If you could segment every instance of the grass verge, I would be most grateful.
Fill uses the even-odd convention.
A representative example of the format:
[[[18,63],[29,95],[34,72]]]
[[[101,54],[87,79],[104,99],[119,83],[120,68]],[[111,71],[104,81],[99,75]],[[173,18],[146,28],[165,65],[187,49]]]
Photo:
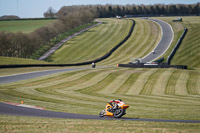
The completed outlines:
[[[50,64],[48,62],[42,61],[31,59],[20,58],[12,57],[8,57],[0,56],[0,65],[7,65],[22,64]]]
[[[141,133],[161,133],[166,132],[175,133],[179,132],[180,133],[197,133],[200,129],[200,124],[188,123],[178,123],[156,122],[144,122],[134,121],[112,120],[83,120],[61,119],[56,119],[27,117],[13,116],[9,116],[1,115],[0,118],[0,132],[5,132],[3,133],[12,132],[18,132],[22,133],[33,132],[47,132],[62,133],[66,132],[75,133],[81,132],[82,133],[92,133],[96,132],[100,133],[104,132],[105,133],[134,133],[132,132]]]

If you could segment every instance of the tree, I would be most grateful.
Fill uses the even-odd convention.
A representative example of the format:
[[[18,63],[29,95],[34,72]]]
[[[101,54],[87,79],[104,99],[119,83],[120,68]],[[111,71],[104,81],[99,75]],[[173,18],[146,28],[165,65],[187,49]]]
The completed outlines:
[[[109,16],[113,17],[113,11],[112,6],[109,5],[108,8],[108,12]]]
[[[118,6],[117,5],[116,11],[116,15],[120,15],[120,17],[122,13],[121,12],[121,8]]]
[[[155,14],[160,14],[161,12],[159,5],[156,5],[155,8]]]
[[[137,10],[135,6],[133,6],[132,9],[132,11],[131,11],[133,15],[134,15],[138,14]]]
[[[138,12],[140,15],[143,14],[143,10],[142,6],[138,6]]]
[[[44,17],[47,18],[56,18],[57,16],[57,14],[55,10],[51,7],[49,7],[47,11],[44,13]]]

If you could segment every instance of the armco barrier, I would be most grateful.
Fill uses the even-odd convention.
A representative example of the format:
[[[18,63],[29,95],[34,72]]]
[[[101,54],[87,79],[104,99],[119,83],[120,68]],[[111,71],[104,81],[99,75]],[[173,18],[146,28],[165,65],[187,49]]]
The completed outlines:
[[[84,62],[71,64],[32,64],[28,65],[30,64],[9,65],[0,65],[0,68],[13,68],[28,67],[55,67],[74,66],[88,65],[94,63],[92,62],[96,63],[101,61],[107,58],[117,49],[126,41],[128,40],[128,39],[131,35],[133,31],[135,25],[135,21],[133,20],[132,19],[133,23],[127,36],[119,43],[107,53],[103,56],[94,60]]]
[[[174,48],[168,57],[167,62],[167,64],[171,65],[170,64],[172,59],[180,45],[183,39],[187,32],[187,28],[184,28],[184,31],[181,36]]]
[[[167,63],[157,64],[150,64],[139,63],[135,64],[118,64],[118,67],[122,67],[135,68],[172,68],[183,69],[187,69],[187,66],[181,65],[168,65]]]

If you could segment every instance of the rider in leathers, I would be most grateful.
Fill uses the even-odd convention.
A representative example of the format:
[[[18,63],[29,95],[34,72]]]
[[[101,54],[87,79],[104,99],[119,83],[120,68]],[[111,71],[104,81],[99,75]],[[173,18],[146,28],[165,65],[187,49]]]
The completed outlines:
[[[119,99],[117,100],[112,100],[108,102],[112,107],[113,111],[114,110],[118,108],[117,102],[118,103],[123,100]]]

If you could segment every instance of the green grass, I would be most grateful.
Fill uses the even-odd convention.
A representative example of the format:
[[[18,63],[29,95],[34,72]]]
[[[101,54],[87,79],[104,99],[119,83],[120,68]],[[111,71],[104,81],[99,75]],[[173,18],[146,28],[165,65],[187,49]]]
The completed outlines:
[[[21,32],[28,33],[33,31],[39,28],[48,24],[49,23],[53,22],[55,20],[20,20],[16,21],[0,21],[0,31],[15,32]]]
[[[143,57],[153,50],[160,39],[161,35],[160,36],[161,32],[160,27],[155,23],[151,21],[147,21],[142,19],[134,19],[136,23],[134,29],[134,30],[130,38],[118,49],[107,59],[99,63],[102,65],[106,65],[109,64],[115,65],[121,63],[126,63],[130,62],[133,58],[141,58]]]
[[[195,70],[161,69],[142,69],[116,68],[116,67],[82,70],[51,75],[34,79],[12,83],[0,85],[0,102],[15,102],[20,103],[21,99],[26,104],[35,105],[44,107],[48,110],[73,113],[97,115],[105,106],[107,101],[120,98],[130,106],[127,111],[126,117],[139,118],[165,119],[188,120],[200,120],[200,70],[198,65],[194,65],[200,62],[196,60],[198,54],[194,49],[193,61],[190,66],[198,68]],[[53,132],[124,132],[186,132],[199,132],[199,124],[168,123],[150,122],[120,121],[78,120],[65,120],[57,119],[35,118],[8,116],[0,115],[0,123],[2,132]],[[160,30],[158,25],[150,21],[136,19],[136,25],[133,33],[130,39],[109,58],[96,65],[113,65],[119,63],[128,63],[132,57],[142,57],[154,48],[160,38]],[[95,30],[100,30],[101,37],[106,40],[111,34],[112,24],[124,26],[127,25],[127,32],[131,23],[127,20],[104,19],[107,23],[103,24],[104,27],[99,26],[71,40],[70,44],[65,47],[70,49],[72,43],[74,45],[81,42],[74,43],[78,40],[84,37],[86,42],[82,41],[83,45],[89,42],[85,35],[96,34]],[[77,51],[76,55],[82,55],[83,57],[77,58],[72,56],[71,62],[80,61],[84,61],[90,58],[84,55],[91,49],[80,45],[76,47]],[[175,38],[174,45],[182,32],[182,23],[172,23],[171,20],[175,18],[168,17],[166,18],[159,18],[170,22],[175,32]],[[198,17],[191,17],[191,23],[198,26]],[[198,50],[198,35],[195,35],[194,47]],[[183,17],[183,25],[190,22]],[[97,41],[94,36],[90,35],[91,40]],[[85,51],[81,53],[82,46]],[[65,58],[69,58],[61,52]],[[185,58],[190,61],[188,55]],[[185,36],[189,36],[191,31]],[[183,46],[186,39],[186,37],[183,42]],[[197,34],[197,30],[193,35]],[[172,60],[175,61],[176,57]]]
[[[9,57],[0,56],[0,65],[4,65],[19,64],[50,64],[48,62],[36,60],[30,59],[21,58]]]
[[[22,100],[28,104],[32,104],[46,107],[49,110],[62,111],[87,114],[97,114],[105,106],[105,102],[111,99],[122,98],[131,106],[127,115],[129,117],[149,118],[180,119],[198,119],[200,115],[197,106],[199,106],[200,83],[200,75],[199,70],[188,70],[166,69],[134,69],[118,68],[112,67],[114,68],[108,68],[85,70],[70,72],[62,75],[58,74],[54,76],[43,77],[26,81],[2,85],[1,84],[0,95],[1,101],[9,101],[18,102]],[[131,56],[127,57],[128,53],[134,53],[133,55],[143,56],[155,46],[155,42],[159,41],[158,33],[160,33],[159,27],[156,23],[139,19],[136,19],[136,24],[134,32],[128,41],[108,59],[98,64],[101,65],[113,64],[119,62],[127,62]],[[122,25],[130,22],[127,20],[103,19],[108,22],[103,25],[109,25],[109,23],[119,23]],[[95,108],[89,111],[86,109],[91,106]],[[77,37],[85,36],[83,34]],[[98,28],[101,26],[99,26],[91,30]],[[153,44],[150,46],[146,44]]]
[[[183,17],[183,26],[188,28],[188,33],[186,35],[185,39],[184,39],[182,44],[175,55],[173,61],[172,59],[172,64],[189,65],[187,66],[194,67],[200,67],[200,59],[199,61],[200,55],[200,40],[199,36],[200,26],[200,18],[198,17]]]
[[[58,50],[51,56],[50,55],[49,60],[51,60],[55,63],[75,63],[80,62],[93,60],[102,56],[110,50],[126,37],[128,33],[132,24],[132,21],[130,20],[107,19],[101,19],[104,23],[74,38],[67,42]]]
[[[93,23],[88,23],[80,26],[78,27],[74,27],[76,28],[67,31],[61,34],[60,34],[56,37],[55,37],[52,39],[50,41],[47,45],[45,45],[33,53],[31,57],[29,58],[36,59],[40,58],[43,54],[54,46],[58,43],[70,36],[76,33],[77,32],[78,32],[97,23],[98,22],[91,22]],[[51,62],[49,61],[52,61],[47,59],[46,61]]]
[[[130,107],[127,112],[127,117],[140,118],[174,119],[183,120],[181,119],[195,120],[199,120],[200,116],[198,105],[200,107],[200,88],[198,82],[200,82],[200,73],[197,71],[192,71],[172,69],[135,69],[115,68],[111,68],[93,69],[76,71],[42,77],[35,79],[13,83],[0,85],[0,101],[7,101],[15,102],[19,103],[22,99],[26,105],[27,104],[42,106],[49,110],[60,111],[65,112],[97,115],[104,108],[107,101],[119,98],[123,99]]]
[[[174,42],[173,40],[172,47],[166,52],[165,57],[166,59],[167,57],[176,43],[180,37],[183,31],[184,27],[188,28],[188,31],[181,45],[177,51],[171,63],[173,65],[186,65],[190,68],[199,68],[200,66],[200,59],[199,61],[200,55],[200,40],[199,36],[200,26],[200,17],[196,17],[192,16],[193,17],[181,17],[183,18],[183,22],[172,22],[172,20],[178,18],[176,17],[164,17],[158,18],[170,23],[172,25],[175,35]]]
[[[127,20],[123,19],[124,20],[110,19],[102,19],[104,24],[92,29],[85,33],[69,41],[61,48],[52,55],[49,59],[55,63],[74,63],[92,60],[102,56],[117,44],[127,35],[129,30],[132,23],[131,20]],[[155,23],[150,21],[146,21],[141,19],[135,19],[136,23],[133,33],[128,41],[123,44],[119,49],[114,52],[110,58],[100,63],[100,65],[115,64],[122,63],[126,63],[130,61],[134,57],[142,57],[149,53],[156,45],[160,38],[160,32],[159,26]]]
[[[96,132],[103,133],[101,132],[108,133],[134,133],[132,132],[139,133],[161,133],[165,132],[176,133],[195,133],[199,132],[200,128],[200,124],[182,123],[173,123],[151,122],[144,122],[130,121],[116,120],[118,121],[110,120],[80,120],[64,119],[60,119],[38,118],[23,117],[17,116],[7,116],[1,115],[0,118],[0,132],[5,132],[3,133],[12,132],[18,132],[22,133],[33,132],[45,132],[64,133],[68,132],[73,133],[80,133],[78,132],[85,133],[98,133]]]
[[[200,72],[196,70],[159,69],[138,69],[116,68],[104,68],[98,69],[82,70],[57,74],[19,82],[0,85],[0,102],[14,102],[19,103],[23,100],[24,104],[40,106],[44,107],[48,110],[63,112],[98,115],[101,110],[105,108],[106,102],[112,99],[116,99],[120,98],[130,106],[127,111],[126,117],[139,118],[165,119],[186,120],[200,120],[200,99]],[[11,116],[0,115],[0,132],[81,132],[147,132],[151,133],[166,132],[199,132],[199,124],[189,123],[148,122],[127,121],[119,120],[114,121],[102,120],[83,120],[57,119]]]

